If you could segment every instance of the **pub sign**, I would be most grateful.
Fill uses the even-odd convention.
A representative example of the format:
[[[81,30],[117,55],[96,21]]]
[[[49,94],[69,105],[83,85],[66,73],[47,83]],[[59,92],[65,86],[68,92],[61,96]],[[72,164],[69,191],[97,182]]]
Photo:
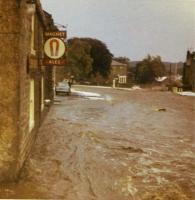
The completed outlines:
[[[66,53],[66,43],[65,45],[66,38],[67,36],[66,31],[53,31],[49,32],[49,31],[44,33],[45,42],[44,45],[44,54],[43,65],[50,66],[48,65],[64,66],[66,61],[65,57]]]

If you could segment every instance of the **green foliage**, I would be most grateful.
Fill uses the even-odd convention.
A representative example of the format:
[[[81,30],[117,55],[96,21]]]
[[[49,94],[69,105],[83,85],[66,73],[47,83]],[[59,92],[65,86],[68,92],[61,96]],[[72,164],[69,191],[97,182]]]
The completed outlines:
[[[94,76],[98,74],[99,74],[104,77],[108,77],[108,76],[110,72],[110,67],[112,59],[112,55],[104,43],[96,39],[88,38],[73,38],[68,40],[69,51],[68,52],[68,57],[69,67],[73,69],[71,69],[71,73],[77,77],[85,79],[93,75]]]
[[[155,77],[161,77],[165,75],[166,73],[165,65],[164,64],[161,60],[160,56],[152,56],[148,55],[147,57],[137,64],[136,69],[136,81],[139,83],[150,83],[154,81],[155,79]]]
[[[75,78],[79,79],[84,77],[88,77],[92,70],[92,66],[93,60],[91,57],[90,52],[91,48],[89,44],[87,42],[75,39],[70,39],[68,42],[68,66],[70,74],[74,75],[75,77]]]
[[[92,68],[93,66],[92,74],[95,75],[99,73],[102,76],[107,78],[110,73],[110,68],[112,60],[112,56],[113,56],[110,52],[105,44],[101,41],[96,39],[88,38],[83,38],[80,40],[85,41],[89,44],[90,44],[91,48],[91,56],[93,60],[93,63]]]

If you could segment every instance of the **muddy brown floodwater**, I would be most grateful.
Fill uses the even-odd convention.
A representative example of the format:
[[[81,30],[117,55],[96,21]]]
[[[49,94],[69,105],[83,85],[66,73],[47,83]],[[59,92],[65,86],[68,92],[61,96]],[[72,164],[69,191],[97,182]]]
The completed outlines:
[[[190,200],[195,199],[195,167],[194,122],[195,118],[194,113],[195,109],[194,104],[195,98],[176,95],[168,92],[156,92],[147,90],[125,91],[118,90],[83,87],[77,87],[76,90],[100,93],[102,98],[87,98],[77,96],[75,92],[70,96],[59,97],[61,100],[61,104],[53,106],[39,131],[36,143],[33,148],[32,152],[23,170],[20,180],[16,183],[1,185],[0,190],[0,198],[47,199],[86,200]]]

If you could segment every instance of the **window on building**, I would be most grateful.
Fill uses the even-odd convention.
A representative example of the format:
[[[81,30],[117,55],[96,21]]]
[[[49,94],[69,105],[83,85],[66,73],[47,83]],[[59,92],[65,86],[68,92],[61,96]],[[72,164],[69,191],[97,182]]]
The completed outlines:
[[[126,84],[127,82],[127,77],[125,76],[119,76],[119,83],[122,84]]]
[[[41,82],[41,111],[45,110],[44,109],[44,97],[45,99],[44,94],[45,91],[44,86],[44,78],[42,75]]]
[[[35,14],[32,14],[31,21],[31,54],[35,55],[36,54],[35,47]]]
[[[31,132],[35,125],[35,98],[34,91],[35,93],[34,86],[34,79],[31,79],[30,82],[30,94],[29,94],[30,96],[29,101],[30,99],[29,110],[29,132]]]

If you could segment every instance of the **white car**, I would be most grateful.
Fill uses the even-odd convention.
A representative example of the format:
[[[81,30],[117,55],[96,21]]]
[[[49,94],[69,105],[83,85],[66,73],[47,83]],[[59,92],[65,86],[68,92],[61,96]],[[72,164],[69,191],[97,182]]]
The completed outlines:
[[[70,95],[71,91],[71,89],[69,83],[65,81],[61,82],[59,82],[55,88],[56,95],[61,94],[65,94]]]

